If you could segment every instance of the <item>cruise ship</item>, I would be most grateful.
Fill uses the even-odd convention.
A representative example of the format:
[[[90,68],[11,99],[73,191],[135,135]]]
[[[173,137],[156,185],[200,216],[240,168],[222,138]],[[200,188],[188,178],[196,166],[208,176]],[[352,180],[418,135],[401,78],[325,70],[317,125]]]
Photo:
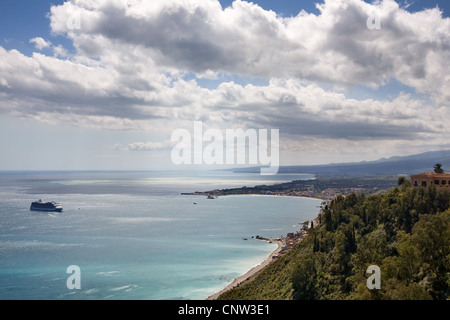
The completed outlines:
[[[63,208],[60,203],[54,202],[42,202],[41,198],[39,201],[33,202],[32,203],[30,207],[30,210],[40,211],[53,212],[60,212],[64,209]]]

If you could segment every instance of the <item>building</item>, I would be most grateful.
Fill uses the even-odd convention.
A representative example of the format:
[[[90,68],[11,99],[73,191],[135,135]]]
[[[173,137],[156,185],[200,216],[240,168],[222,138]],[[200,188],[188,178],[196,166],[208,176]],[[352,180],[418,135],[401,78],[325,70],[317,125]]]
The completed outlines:
[[[424,173],[415,175],[411,175],[411,185],[416,187],[421,186],[426,187],[430,186],[434,186],[440,188],[441,188],[445,187],[450,188],[450,173],[439,173],[432,172],[428,173]]]

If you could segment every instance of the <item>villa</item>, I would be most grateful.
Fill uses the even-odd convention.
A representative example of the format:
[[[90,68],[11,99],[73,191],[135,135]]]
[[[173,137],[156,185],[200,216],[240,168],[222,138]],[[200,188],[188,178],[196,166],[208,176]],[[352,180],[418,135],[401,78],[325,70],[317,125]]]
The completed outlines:
[[[430,172],[428,173],[424,173],[415,175],[411,175],[411,185],[416,187],[421,186],[425,187],[430,186],[434,186],[438,188],[449,187],[450,187],[450,173],[440,173]]]

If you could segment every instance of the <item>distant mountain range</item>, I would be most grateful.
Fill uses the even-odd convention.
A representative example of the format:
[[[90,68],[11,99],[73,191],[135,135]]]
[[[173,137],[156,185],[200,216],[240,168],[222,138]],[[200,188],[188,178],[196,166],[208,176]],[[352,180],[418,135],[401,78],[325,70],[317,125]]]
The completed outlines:
[[[447,172],[450,172],[450,150],[444,150],[442,151],[436,151],[406,156],[396,156],[386,159],[385,158],[374,161],[367,161],[351,163],[343,163],[320,165],[290,166],[280,166],[278,173],[302,173],[319,175],[324,176],[347,176],[376,175],[407,175],[433,171],[434,165],[438,163],[442,164],[442,168]],[[250,168],[244,168],[232,169],[236,172],[259,172],[259,167],[254,167]]]

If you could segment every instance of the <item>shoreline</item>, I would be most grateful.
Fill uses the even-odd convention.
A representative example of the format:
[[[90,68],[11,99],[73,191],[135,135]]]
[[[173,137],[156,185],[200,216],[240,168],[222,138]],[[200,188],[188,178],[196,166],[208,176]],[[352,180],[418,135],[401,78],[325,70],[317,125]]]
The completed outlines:
[[[218,297],[224,293],[230,290],[240,286],[255,279],[258,274],[275,260],[275,257],[279,257],[286,245],[287,238],[283,237],[279,239],[273,239],[261,238],[260,240],[273,242],[277,244],[277,248],[269,254],[269,255],[266,259],[243,274],[235,278],[225,287],[219,291],[205,298],[204,300],[217,300]],[[291,197],[299,198],[319,200],[325,200],[323,199],[305,196],[291,195],[269,194],[234,194],[232,195],[218,195],[221,196],[244,196],[267,197],[286,197],[293,198]],[[317,219],[318,218],[314,219],[315,225],[319,224],[318,223]]]
[[[244,194],[235,194],[235,196],[246,196],[265,197],[279,197],[294,198],[298,198],[309,199],[325,201],[325,199],[316,197],[303,196],[293,195],[288,195],[270,194],[254,194],[248,193],[250,194],[246,194],[242,193]],[[221,196],[232,196],[230,195],[218,195]]]
[[[208,196],[212,195],[218,198],[218,197],[235,196],[250,196],[271,197],[277,197],[298,198],[311,199],[315,200],[328,201],[332,199],[332,197],[320,197],[316,196],[300,195],[277,194],[271,194],[249,193],[238,193],[224,194],[220,194],[214,193],[214,191],[210,192],[203,192],[181,193],[181,195],[190,196]]]
[[[327,198],[322,198],[310,196],[300,195],[290,195],[272,194],[268,194],[246,193],[237,193],[235,194],[221,194],[215,195],[217,198],[220,197],[241,196],[264,197],[295,198],[311,199],[313,200],[328,201],[332,199]],[[181,193],[181,195],[188,196],[208,196],[209,192],[197,192],[193,193]]]
[[[278,245],[276,249],[262,262],[259,265],[255,266],[245,273],[237,277],[230,283],[226,287],[215,293],[205,298],[204,300],[215,300],[222,294],[247,282],[252,280],[266,267],[274,260],[274,257],[278,255],[282,250],[284,243],[280,240],[270,240]]]

